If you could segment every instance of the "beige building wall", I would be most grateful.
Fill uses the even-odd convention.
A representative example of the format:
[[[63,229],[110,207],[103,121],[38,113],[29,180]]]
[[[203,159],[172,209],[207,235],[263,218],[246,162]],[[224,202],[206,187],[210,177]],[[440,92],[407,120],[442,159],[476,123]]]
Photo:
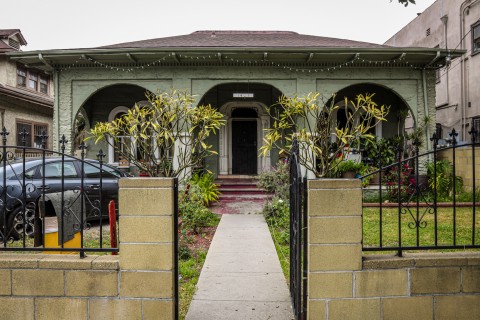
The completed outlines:
[[[463,50],[467,51],[462,57],[454,60],[448,65],[441,68],[437,74],[436,96],[437,120],[443,127],[443,138],[448,138],[448,134],[454,127],[459,133],[459,140],[470,140],[468,133],[471,128],[472,118],[480,116],[480,53],[472,55],[472,27],[480,18],[480,0],[438,0],[397,33],[384,43],[387,45],[400,46],[437,47],[452,50]]]

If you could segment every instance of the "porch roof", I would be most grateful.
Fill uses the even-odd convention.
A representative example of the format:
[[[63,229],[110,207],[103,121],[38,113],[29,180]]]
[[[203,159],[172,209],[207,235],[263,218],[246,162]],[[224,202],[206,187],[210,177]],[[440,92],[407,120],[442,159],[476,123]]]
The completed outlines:
[[[460,51],[452,53],[442,49],[430,48],[395,47],[356,41],[306,35],[285,31],[198,31],[193,34],[124,43],[95,48],[45,50],[7,53],[11,58],[29,66],[51,71],[62,66],[74,64],[78,67],[100,66],[104,64],[116,64],[124,66],[136,66],[154,63],[158,65],[179,65],[193,63],[211,65],[229,65],[233,64],[248,65],[253,62],[263,65],[282,63],[313,66],[318,65],[340,64],[348,62],[363,63],[401,62],[398,66],[438,67],[445,64],[445,57],[456,58],[464,52]]]

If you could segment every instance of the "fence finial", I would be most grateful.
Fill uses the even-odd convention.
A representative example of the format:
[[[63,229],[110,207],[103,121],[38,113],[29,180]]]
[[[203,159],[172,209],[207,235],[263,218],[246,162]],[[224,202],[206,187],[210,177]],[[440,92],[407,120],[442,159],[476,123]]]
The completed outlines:
[[[103,159],[106,155],[101,148],[97,155],[98,160],[101,162],[103,161]]]
[[[65,136],[66,135],[62,135],[62,137],[60,141],[62,153],[64,153],[66,143],[68,143],[68,141]]]
[[[458,134],[455,129],[454,127],[451,132],[450,131],[449,135],[452,139],[452,144],[455,146],[457,142],[456,138],[458,135]]]
[[[2,140],[4,146],[6,144],[7,140],[6,136],[10,134],[9,133],[6,129],[4,126],[0,133],[1,137],[2,135]]]
[[[25,146],[26,146],[27,139],[26,138],[29,134],[29,132],[25,129],[27,128],[23,128],[19,133],[19,134],[21,137],[21,141],[24,147]]]
[[[472,127],[471,131],[467,132],[471,135],[471,139],[472,143],[475,143],[478,135],[478,130],[474,127],[476,126],[472,126]]]
[[[46,149],[46,143],[48,136],[45,130],[42,130],[41,135],[36,136],[39,137],[41,140],[41,144],[43,149]]]

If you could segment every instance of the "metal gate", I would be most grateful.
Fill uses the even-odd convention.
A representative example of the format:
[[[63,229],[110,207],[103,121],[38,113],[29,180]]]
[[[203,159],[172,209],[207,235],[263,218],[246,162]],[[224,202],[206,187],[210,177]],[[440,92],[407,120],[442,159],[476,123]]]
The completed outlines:
[[[292,150],[289,161],[290,167],[290,292],[293,310],[295,319],[300,320],[306,319],[307,313],[307,207],[306,178],[302,177],[301,169],[299,161],[299,153],[298,142],[294,140],[292,146]]]

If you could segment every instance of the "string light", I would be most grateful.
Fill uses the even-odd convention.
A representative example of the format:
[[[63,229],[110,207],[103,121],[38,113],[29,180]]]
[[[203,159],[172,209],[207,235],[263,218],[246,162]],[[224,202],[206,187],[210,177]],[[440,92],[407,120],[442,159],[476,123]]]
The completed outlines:
[[[353,59],[343,63],[319,68],[302,68],[296,67],[283,63],[270,62],[263,60],[251,60],[239,59],[229,56],[224,56],[220,58],[234,63],[244,65],[269,65],[293,72],[310,73],[316,73],[331,72],[360,63],[378,66],[392,66],[400,63],[408,67],[415,69],[421,69],[406,60],[406,53],[402,53],[400,57],[389,60],[372,60],[361,57],[360,53],[356,53]],[[74,68],[83,67],[86,65],[81,61],[87,61],[97,66],[116,71],[131,72],[136,70],[159,66],[168,59],[172,57],[178,56],[178,58],[187,59],[195,61],[218,58],[219,56],[216,55],[192,56],[184,54],[180,54],[170,53],[159,59],[151,62],[129,67],[122,66],[103,63],[96,60],[88,56],[81,56],[74,63],[57,69],[61,71]],[[175,62],[179,62],[176,58]]]

